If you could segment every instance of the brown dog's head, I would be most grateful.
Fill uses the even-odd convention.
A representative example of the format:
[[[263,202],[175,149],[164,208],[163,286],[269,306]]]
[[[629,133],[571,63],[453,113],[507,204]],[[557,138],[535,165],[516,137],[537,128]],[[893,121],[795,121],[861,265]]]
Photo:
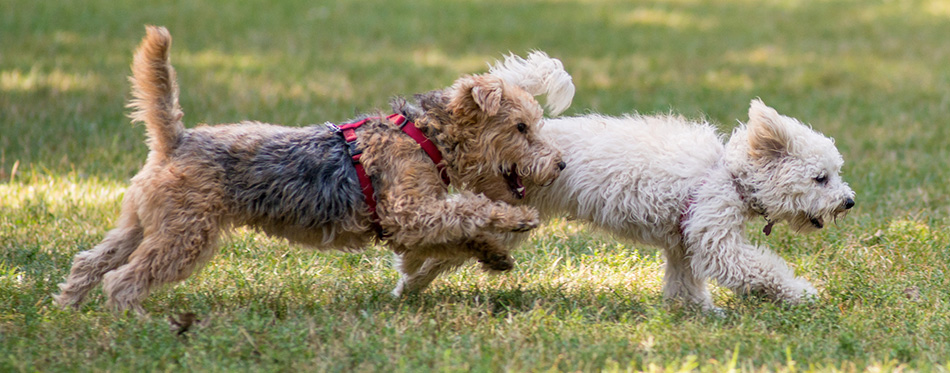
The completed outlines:
[[[539,138],[538,131],[542,123],[543,110],[533,96],[522,88],[508,83],[498,77],[486,74],[461,77],[449,88],[417,96],[425,113],[416,123],[440,147],[452,180],[456,186],[478,193],[483,193],[491,199],[513,203],[523,198],[526,192],[521,178],[538,185],[549,185],[565,166],[558,150]]]

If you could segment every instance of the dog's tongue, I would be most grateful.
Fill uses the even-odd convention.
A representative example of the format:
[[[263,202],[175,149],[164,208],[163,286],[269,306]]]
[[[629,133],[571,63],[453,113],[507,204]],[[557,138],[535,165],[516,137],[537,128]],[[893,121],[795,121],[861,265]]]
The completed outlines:
[[[516,170],[513,166],[510,172],[505,173],[504,177],[507,182],[509,187],[516,195],[518,199],[524,198],[526,189],[523,184],[520,176]]]
[[[513,179],[514,179],[515,188],[514,189],[518,194],[520,198],[524,198],[526,193],[526,189],[523,184],[522,181],[521,177],[519,175],[515,174]]]

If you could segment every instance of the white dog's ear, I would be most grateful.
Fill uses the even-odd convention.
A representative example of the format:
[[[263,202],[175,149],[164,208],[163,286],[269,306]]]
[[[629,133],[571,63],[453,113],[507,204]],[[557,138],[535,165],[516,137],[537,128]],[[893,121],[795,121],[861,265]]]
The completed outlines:
[[[792,138],[780,114],[772,108],[767,106],[760,99],[755,99],[750,103],[749,116],[749,121],[747,124],[748,134],[748,139],[750,147],[750,154],[753,158],[770,157],[779,157],[788,153],[789,146]]]
[[[506,55],[504,61],[496,61],[495,65],[490,67],[489,73],[504,80],[510,84],[521,87],[534,96],[546,95],[545,105],[550,111],[549,115],[553,116],[562,113],[571,103],[575,90],[571,77],[565,70],[560,60],[550,57],[542,51],[532,51],[526,60],[514,54]]]

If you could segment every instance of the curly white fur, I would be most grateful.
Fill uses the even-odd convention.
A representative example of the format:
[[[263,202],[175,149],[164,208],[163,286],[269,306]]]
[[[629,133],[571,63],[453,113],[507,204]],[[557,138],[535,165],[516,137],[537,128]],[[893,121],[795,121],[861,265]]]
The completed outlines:
[[[738,293],[757,293],[781,301],[797,303],[817,295],[817,291],[807,280],[797,277],[782,259],[767,248],[752,244],[746,236],[746,223],[761,217],[771,222],[786,221],[797,231],[807,232],[823,227],[826,219],[838,217],[854,205],[854,193],[839,175],[843,161],[832,140],[791,118],[782,116],[758,100],[753,100],[749,111],[750,121],[736,129],[727,143],[713,126],[671,115],[610,117],[594,115],[548,119],[541,129],[542,137],[560,149],[568,166],[550,186],[529,185],[524,202],[538,209],[545,218],[565,215],[588,222],[622,239],[662,247],[667,260],[664,287],[665,298],[699,305],[705,309],[715,309],[707,285],[710,278]],[[427,283],[440,273],[456,267],[464,262],[429,261],[417,265],[416,281]],[[526,235],[509,236],[512,246]]]
[[[504,61],[496,61],[495,65],[490,67],[490,74],[500,77],[510,83],[521,87],[533,95],[545,95],[545,105],[549,111],[548,115],[553,116],[560,114],[570,105],[575,91],[571,76],[565,70],[560,60],[548,56],[544,51],[532,51],[526,59],[513,54],[506,55]]]
[[[549,217],[567,215],[587,221],[621,238],[662,247],[667,258],[664,291],[666,297],[698,304],[707,309],[714,308],[706,283],[708,277],[740,293],[754,292],[794,304],[818,293],[807,280],[797,277],[781,258],[764,247],[753,245],[745,235],[745,223],[762,215],[769,221],[788,221],[795,230],[808,231],[823,227],[825,220],[840,215],[853,205],[854,193],[839,175],[843,160],[830,139],[754,100],[749,111],[750,121],[736,129],[726,145],[713,127],[706,123],[691,122],[676,116],[630,116],[615,118],[596,115],[549,119],[541,130],[544,136],[561,150],[568,167],[549,187],[530,187],[525,201]]]

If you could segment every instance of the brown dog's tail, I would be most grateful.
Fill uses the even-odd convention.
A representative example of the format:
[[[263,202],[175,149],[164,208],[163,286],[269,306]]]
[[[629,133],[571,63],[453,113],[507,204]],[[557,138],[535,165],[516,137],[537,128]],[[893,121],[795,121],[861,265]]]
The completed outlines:
[[[127,107],[134,109],[130,115],[134,122],[143,122],[146,127],[149,148],[155,153],[166,156],[175,148],[185,130],[182,121],[183,113],[178,102],[178,89],[175,71],[170,63],[169,52],[172,39],[166,27],[146,26],[147,33],[134,55],[131,80],[133,98]]]

